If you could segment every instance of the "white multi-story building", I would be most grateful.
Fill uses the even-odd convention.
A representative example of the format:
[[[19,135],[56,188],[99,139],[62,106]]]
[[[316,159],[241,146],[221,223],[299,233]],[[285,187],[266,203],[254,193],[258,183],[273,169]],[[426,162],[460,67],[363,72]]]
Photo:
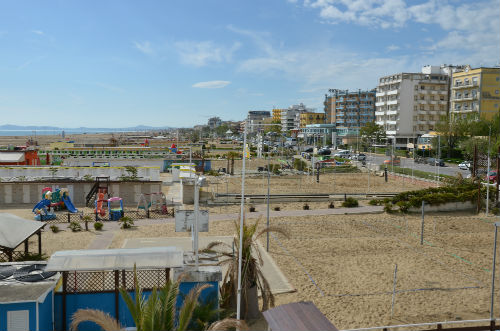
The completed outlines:
[[[293,105],[288,108],[281,110],[281,120],[282,132],[287,132],[291,130],[300,130],[300,114],[308,112],[313,112],[315,109],[307,108],[302,102],[298,105]]]
[[[453,66],[424,66],[421,73],[401,73],[383,77],[379,79],[376,96],[376,123],[384,127],[391,144],[398,148],[406,148],[409,142],[415,142],[415,138],[430,131],[435,130],[436,125],[442,118],[448,114],[449,96],[449,79]]]

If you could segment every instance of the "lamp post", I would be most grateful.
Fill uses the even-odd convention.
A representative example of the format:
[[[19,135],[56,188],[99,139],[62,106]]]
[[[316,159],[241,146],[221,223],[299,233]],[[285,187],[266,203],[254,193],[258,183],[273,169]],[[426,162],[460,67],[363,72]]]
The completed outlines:
[[[491,135],[491,124],[489,128],[488,145],[488,157],[487,162],[488,162],[487,166],[487,170],[486,181],[487,187],[486,206],[486,210],[485,212],[487,217],[489,213],[489,192],[490,182],[489,178],[490,174],[490,155]],[[497,176],[498,178],[498,173]]]
[[[244,215],[244,201],[245,179],[245,169],[246,151],[247,133],[247,129],[248,123],[245,123],[244,130],[243,150],[242,159],[242,178],[241,199],[240,214],[239,237],[238,262],[238,277],[237,300],[237,319],[240,320],[241,312],[241,296],[242,266],[242,255],[243,237]]]
[[[491,293],[490,312],[490,319],[493,319],[494,296],[495,275],[496,260],[497,242],[497,238],[498,226],[500,226],[500,222],[495,222],[494,225],[495,229],[494,236],[494,247],[493,256],[492,277]]]

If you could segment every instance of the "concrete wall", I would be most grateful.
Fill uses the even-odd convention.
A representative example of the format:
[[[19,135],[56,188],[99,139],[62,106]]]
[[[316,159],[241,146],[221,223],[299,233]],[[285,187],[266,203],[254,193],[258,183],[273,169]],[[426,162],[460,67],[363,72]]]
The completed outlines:
[[[60,188],[67,188],[71,199],[77,207],[85,205],[85,197],[94,185],[94,181],[84,181],[80,182],[70,181],[64,182],[0,182],[0,205],[9,204],[37,204],[42,198],[42,189],[45,187],[50,187],[54,190]],[[140,195],[144,193],[152,193],[161,191],[162,182],[158,181],[148,181],[124,182],[112,181],[110,184],[110,194],[113,196],[118,196],[122,197],[125,206],[136,206],[139,200]]]
[[[0,166],[0,178],[4,181],[13,178],[25,177],[29,179],[36,178],[66,177],[75,178],[82,178],[87,175],[94,177],[97,176],[110,176],[112,180],[116,180],[123,176],[130,176],[124,167],[68,167],[64,166],[44,167]],[[160,180],[160,166],[147,167],[137,167],[138,172],[137,175],[140,179],[145,180],[157,181]]]
[[[111,167],[138,166],[136,167],[158,167],[163,173],[164,169],[164,159],[160,158],[154,159],[136,158],[138,159],[126,159],[104,158],[93,158],[89,159],[85,158],[69,158],[63,160],[63,165],[73,167],[89,167],[93,166],[97,162],[105,162],[109,163]]]

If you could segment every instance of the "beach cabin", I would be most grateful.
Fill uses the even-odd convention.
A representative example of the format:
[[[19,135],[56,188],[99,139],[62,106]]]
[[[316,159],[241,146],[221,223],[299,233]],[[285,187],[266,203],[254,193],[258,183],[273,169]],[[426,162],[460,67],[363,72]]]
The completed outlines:
[[[10,263],[0,263],[0,330],[13,331],[49,331],[54,330],[54,314],[53,310],[54,296],[54,289],[59,278],[59,274],[54,272],[50,273],[44,271],[45,266],[45,262],[12,262]]]

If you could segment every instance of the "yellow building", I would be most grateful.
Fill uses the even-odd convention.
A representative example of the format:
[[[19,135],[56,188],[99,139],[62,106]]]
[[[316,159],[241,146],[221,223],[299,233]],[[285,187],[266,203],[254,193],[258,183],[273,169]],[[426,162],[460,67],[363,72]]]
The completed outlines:
[[[272,112],[272,122],[276,123],[279,122],[281,123],[281,115],[282,109],[273,109]]]
[[[300,114],[300,127],[303,128],[307,125],[314,124],[321,124],[325,123],[325,113],[304,112]]]
[[[500,110],[500,68],[488,68],[484,67],[473,69],[467,67],[462,71],[453,73],[452,78],[450,111],[453,117],[460,116],[464,118],[471,114],[484,119],[492,119]]]

